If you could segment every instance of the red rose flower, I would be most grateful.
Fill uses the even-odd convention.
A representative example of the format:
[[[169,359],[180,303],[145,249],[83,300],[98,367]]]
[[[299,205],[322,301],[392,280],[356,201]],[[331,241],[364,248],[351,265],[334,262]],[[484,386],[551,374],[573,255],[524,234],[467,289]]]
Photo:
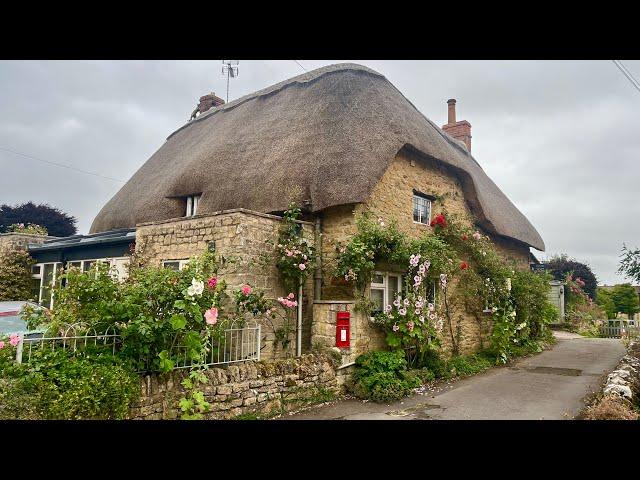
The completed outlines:
[[[460,269],[463,270],[467,269],[469,266],[467,262],[463,261],[460,265]]]
[[[439,214],[434,218],[430,224],[432,227],[437,226],[439,226],[443,228],[446,227],[447,223],[445,218],[443,214]]]
[[[462,238],[463,241],[465,241],[469,238],[468,237],[466,234],[463,234],[461,238]]]

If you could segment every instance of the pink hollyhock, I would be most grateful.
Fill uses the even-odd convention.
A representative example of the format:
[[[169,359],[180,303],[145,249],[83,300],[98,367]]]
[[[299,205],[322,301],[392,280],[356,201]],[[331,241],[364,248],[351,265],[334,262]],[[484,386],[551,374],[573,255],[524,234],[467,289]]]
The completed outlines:
[[[299,268],[302,272],[303,271],[306,269],[306,265],[304,263],[300,263],[302,264],[299,264]]]
[[[216,288],[218,281],[216,277],[213,277],[208,280],[208,284],[209,288],[214,289]]]
[[[413,321],[409,321],[407,324],[408,330],[411,332],[414,328],[414,323]]]
[[[210,325],[214,325],[217,323],[218,315],[218,310],[216,307],[212,307],[212,308],[206,311],[204,316],[205,316],[206,323]]]
[[[396,332],[399,330],[399,326],[396,324],[394,324],[392,328],[393,331]]]
[[[250,286],[248,285],[244,285],[241,290],[241,291],[243,295],[248,296],[251,292],[252,290]]]
[[[19,344],[21,339],[19,335],[15,334],[11,334],[9,343],[13,346],[15,346]]]

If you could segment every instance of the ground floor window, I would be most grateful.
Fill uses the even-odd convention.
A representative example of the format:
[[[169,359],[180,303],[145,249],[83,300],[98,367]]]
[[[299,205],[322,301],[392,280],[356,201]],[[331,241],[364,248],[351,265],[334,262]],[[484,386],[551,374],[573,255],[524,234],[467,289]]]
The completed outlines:
[[[370,298],[374,305],[373,309],[375,314],[376,313],[382,312],[385,306],[391,304],[402,288],[402,276],[399,274],[384,272],[375,272],[372,281],[370,288]]]
[[[177,271],[182,270],[187,263],[188,265],[189,259],[181,259],[177,260],[164,260],[161,265],[165,268],[171,269]]]

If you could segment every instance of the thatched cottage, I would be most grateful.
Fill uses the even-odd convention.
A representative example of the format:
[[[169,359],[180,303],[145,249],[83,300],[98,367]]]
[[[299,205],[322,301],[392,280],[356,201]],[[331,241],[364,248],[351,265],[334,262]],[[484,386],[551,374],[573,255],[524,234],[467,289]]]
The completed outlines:
[[[90,235],[55,240],[30,249],[41,264],[40,278],[65,262],[90,262],[102,257],[126,264],[129,246],[134,237],[136,251],[151,263],[179,269],[191,256],[208,248],[243,259],[222,273],[232,286],[247,282],[275,297],[284,294],[275,268],[259,267],[257,259],[272,247],[265,241],[276,239],[281,214],[292,199],[304,207],[303,231],[320,250],[322,266],[304,287],[303,318],[303,351],[318,343],[335,346],[335,312],[353,309],[353,299],[334,279],[329,267],[337,243],[346,240],[355,230],[354,213],[369,210],[386,219],[396,219],[401,229],[415,236],[430,232],[430,218],[442,208],[465,217],[492,238],[499,250],[525,268],[529,267],[530,247],[545,250],[540,234],[485,173],[471,154],[471,124],[456,120],[455,100],[449,100],[449,122],[440,128],[428,119],[381,74],[357,64],[337,64],[314,70],[225,104],[213,95],[203,96],[191,120],[176,130],[95,217]],[[382,341],[368,320],[351,313],[351,348],[345,351],[345,362]],[[381,271],[371,294],[389,298],[395,276]],[[474,349],[473,334],[462,349]],[[108,256],[98,253],[101,247],[110,248]]]

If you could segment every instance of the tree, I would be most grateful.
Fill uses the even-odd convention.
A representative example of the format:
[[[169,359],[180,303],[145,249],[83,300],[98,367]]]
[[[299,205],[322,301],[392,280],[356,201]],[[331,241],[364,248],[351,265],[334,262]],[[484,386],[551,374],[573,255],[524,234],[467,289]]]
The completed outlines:
[[[617,272],[635,282],[640,282],[640,249],[630,250],[623,243],[620,264]]]
[[[597,292],[597,298],[596,302],[606,313],[608,319],[612,319],[616,317],[617,312],[617,308],[613,300],[612,296],[611,291],[598,287]]]
[[[640,302],[638,298],[638,295],[634,287],[628,283],[616,285],[611,292],[611,297],[616,307],[617,312],[621,312],[627,314],[630,318],[640,310]]]
[[[73,235],[77,233],[76,218],[65,213],[58,209],[47,204],[39,204],[37,205],[32,202],[28,202],[14,207],[5,204],[0,207],[0,233],[7,232],[10,225],[19,223],[39,225],[45,227],[51,236],[63,237]]]
[[[585,284],[583,288],[584,292],[588,294],[592,299],[596,299],[597,279],[595,275],[587,264],[578,261],[572,258],[571,259],[565,254],[561,254],[563,255],[552,257],[546,264],[548,270],[556,280],[564,281],[567,273],[570,273],[574,279],[580,278]]]

